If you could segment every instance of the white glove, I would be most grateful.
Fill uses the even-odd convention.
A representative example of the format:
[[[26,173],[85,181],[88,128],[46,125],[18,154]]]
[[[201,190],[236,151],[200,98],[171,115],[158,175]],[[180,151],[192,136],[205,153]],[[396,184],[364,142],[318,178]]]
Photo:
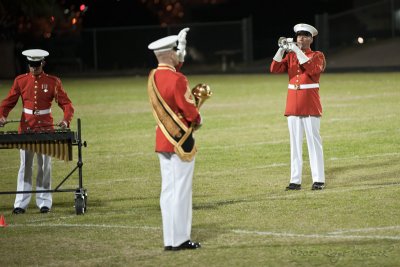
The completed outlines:
[[[185,28],[181,30],[178,35],[178,44],[177,49],[178,47],[178,53],[177,51],[178,57],[180,62],[184,62],[184,60],[186,53],[186,42],[187,44],[186,38],[187,32],[191,29],[189,28]]]
[[[294,52],[295,52],[300,64],[303,64],[310,60],[309,59],[300,49],[296,44],[297,43],[289,43],[288,45],[290,50]]]
[[[177,53],[179,62],[184,62],[184,59],[186,55],[186,50],[178,50]]]
[[[278,61],[276,62],[281,62],[285,53],[285,49],[281,47],[280,47],[273,58],[273,60]]]
[[[64,120],[60,121],[57,125],[62,129],[66,129],[68,127],[68,123]]]
[[[3,116],[1,117],[0,118],[0,127],[2,127],[7,123],[7,119]]]

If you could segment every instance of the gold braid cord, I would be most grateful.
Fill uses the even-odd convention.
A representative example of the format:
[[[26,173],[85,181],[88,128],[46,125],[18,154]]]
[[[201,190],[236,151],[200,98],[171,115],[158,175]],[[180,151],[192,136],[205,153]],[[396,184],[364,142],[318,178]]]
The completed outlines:
[[[152,107],[153,115],[159,127],[171,144],[173,144],[175,152],[183,161],[191,161],[194,157],[197,151],[195,144],[190,152],[185,152],[182,147],[183,143],[190,137],[193,130],[193,127],[187,127],[171,109],[161,96],[159,93],[154,80],[154,75],[156,70],[152,70],[149,76],[148,83],[148,92],[150,103]]]

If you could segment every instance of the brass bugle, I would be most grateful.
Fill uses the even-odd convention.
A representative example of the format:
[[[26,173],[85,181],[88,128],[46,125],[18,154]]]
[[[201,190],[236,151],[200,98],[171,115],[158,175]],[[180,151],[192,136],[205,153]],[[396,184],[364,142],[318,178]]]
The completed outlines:
[[[199,83],[201,84],[197,84],[192,90],[192,94],[194,95],[196,101],[196,105],[199,110],[201,106],[202,106],[207,99],[211,97],[212,93],[211,89],[210,89],[209,85],[203,83]]]

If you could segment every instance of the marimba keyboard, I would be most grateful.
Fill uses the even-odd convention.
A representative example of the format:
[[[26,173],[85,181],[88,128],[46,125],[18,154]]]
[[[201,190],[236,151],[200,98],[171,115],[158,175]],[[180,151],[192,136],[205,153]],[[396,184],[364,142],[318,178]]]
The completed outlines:
[[[75,132],[71,131],[64,131],[58,130],[53,132],[28,133],[24,133],[20,134],[16,132],[0,132],[0,149],[10,149],[14,148],[27,150],[38,153],[43,154],[60,159],[65,161],[69,161],[73,160],[72,145],[77,143],[77,137]]]

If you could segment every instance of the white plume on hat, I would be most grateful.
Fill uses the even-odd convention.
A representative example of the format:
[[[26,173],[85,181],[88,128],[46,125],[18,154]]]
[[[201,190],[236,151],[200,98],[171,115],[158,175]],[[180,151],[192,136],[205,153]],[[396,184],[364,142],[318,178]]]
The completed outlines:
[[[305,31],[311,33],[312,37],[316,36],[318,33],[317,29],[309,24],[301,23],[294,26],[294,32],[296,33],[300,31]]]
[[[172,36],[168,36],[155,41],[149,44],[148,47],[149,49],[154,51],[155,52],[160,52],[172,50],[173,48],[177,46],[178,36],[179,35],[170,35]]]
[[[26,56],[29,61],[40,61],[44,59],[45,57],[49,55],[49,52],[46,51],[41,49],[30,49],[22,52],[22,55]]]

